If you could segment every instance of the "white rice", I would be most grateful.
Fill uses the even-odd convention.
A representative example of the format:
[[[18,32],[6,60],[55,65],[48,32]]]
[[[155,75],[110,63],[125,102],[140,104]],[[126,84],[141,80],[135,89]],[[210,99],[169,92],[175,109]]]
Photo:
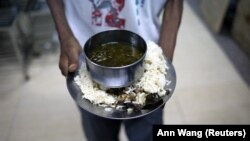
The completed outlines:
[[[136,100],[131,102],[138,104],[143,105],[145,104],[146,95],[154,93],[158,93],[160,97],[166,94],[166,90],[164,88],[167,82],[165,77],[167,72],[166,71],[167,67],[165,59],[163,55],[162,50],[158,45],[151,41],[148,41],[147,44],[148,49],[146,54],[144,64],[145,62],[145,72],[142,77],[138,82],[131,86],[127,87],[125,93],[128,94],[132,93],[134,90],[139,89],[143,89],[143,92],[140,92],[136,94]],[[88,74],[85,64],[82,64],[79,73],[74,79],[75,83],[79,86],[82,92],[82,97],[90,101],[94,104],[97,104],[101,106],[114,106],[118,102],[117,97],[117,96],[106,93],[106,91],[99,88],[99,86],[94,82],[93,82]]]

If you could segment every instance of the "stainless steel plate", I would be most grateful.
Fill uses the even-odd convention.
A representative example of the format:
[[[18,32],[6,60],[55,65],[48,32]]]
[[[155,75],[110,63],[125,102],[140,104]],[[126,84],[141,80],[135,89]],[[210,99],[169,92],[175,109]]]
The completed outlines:
[[[76,83],[74,81],[74,76],[78,75],[77,73],[71,74],[68,76],[67,81],[67,87],[70,94],[75,101],[80,107],[89,112],[98,116],[111,119],[129,119],[141,117],[146,115],[162,107],[169,99],[172,95],[175,89],[176,83],[176,73],[174,67],[170,61],[166,57],[167,67],[168,65],[167,73],[166,77],[169,83],[166,84],[166,90],[170,90],[167,94],[162,97],[163,101],[163,102],[154,106],[149,109],[143,109],[139,111],[134,111],[130,113],[128,113],[125,109],[124,111],[118,110],[114,108],[107,110],[105,110],[105,107],[101,107],[97,105],[92,104],[91,102],[87,100],[82,98],[82,93],[80,89]],[[80,63],[84,60],[81,56]],[[82,63],[80,66],[83,65]]]

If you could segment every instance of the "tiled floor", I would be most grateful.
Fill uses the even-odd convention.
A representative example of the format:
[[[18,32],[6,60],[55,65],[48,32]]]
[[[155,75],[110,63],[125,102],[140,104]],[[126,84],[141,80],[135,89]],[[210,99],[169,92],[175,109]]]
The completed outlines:
[[[175,93],[165,106],[165,114],[164,116],[165,124],[250,124],[250,91],[248,86],[243,80],[220,47],[218,43],[196,15],[192,11],[189,6],[185,3],[184,13],[175,54],[174,63],[177,74],[177,87]],[[77,109],[66,88],[65,79],[61,76],[57,66],[57,55],[53,55],[49,54],[44,56],[40,59],[34,61],[31,70],[31,80],[21,85],[16,89],[4,94],[0,94],[0,141],[82,141],[86,140],[81,130],[79,115]],[[122,140],[127,140],[123,130],[120,136]]]

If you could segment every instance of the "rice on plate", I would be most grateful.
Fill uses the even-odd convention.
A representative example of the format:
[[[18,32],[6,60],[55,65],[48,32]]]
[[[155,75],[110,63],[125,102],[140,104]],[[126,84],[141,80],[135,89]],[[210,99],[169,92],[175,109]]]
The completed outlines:
[[[124,88],[114,89],[107,89],[103,88],[99,85],[91,80],[86,67],[85,63],[81,65],[78,74],[74,77],[74,81],[79,87],[82,93],[82,98],[89,100],[92,103],[101,106],[105,107],[109,107],[119,109],[125,109],[129,112],[135,110],[139,110],[146,107],[151,104],[151,105],[156,103],[162,101],[161,97],[165,95],[169,91],[165,89],[166,84],[170,82],[166,78],[168,66],[166,65],[166,61],[161,48],[158,45],[151,41],[147,41],[147,52],[144,61],[144,66],[145,70],[143,75],[139,81],[132,85]]]

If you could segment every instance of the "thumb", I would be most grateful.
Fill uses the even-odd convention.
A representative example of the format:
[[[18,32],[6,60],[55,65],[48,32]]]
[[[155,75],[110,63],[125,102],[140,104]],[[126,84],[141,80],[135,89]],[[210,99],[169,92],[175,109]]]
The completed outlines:
[[[68,68],[69,72],[75,72],[76,71],[78,67],[79,57],[79,51],[76,49],[72,49],[68,55],[69,61]]]

